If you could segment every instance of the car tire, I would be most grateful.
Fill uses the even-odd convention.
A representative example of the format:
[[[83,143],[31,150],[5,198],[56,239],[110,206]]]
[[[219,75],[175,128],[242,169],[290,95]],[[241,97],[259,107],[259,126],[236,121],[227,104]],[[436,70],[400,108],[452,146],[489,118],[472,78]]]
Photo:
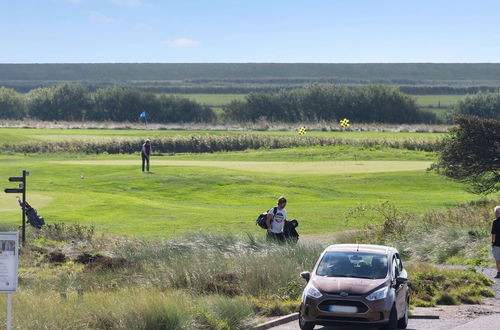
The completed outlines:
[[[313,322],[305,321],[302,317],[299,311],[299,326],[301,330],[313,330],[315,326],[315,325]]]
[[[408,325],[408,313],[409,307],[408,302],[407,300],[405,307],[405,313],[403,317],[399,320],[398,321],[397,325],[399,329],[406,329]]]
[[[397,314],[397,312],[395,306],[393,306],[390,312],[390,314],[388,323],[383,326],[384,327],[379,328],[379,330],[396,330],[398,325]]]

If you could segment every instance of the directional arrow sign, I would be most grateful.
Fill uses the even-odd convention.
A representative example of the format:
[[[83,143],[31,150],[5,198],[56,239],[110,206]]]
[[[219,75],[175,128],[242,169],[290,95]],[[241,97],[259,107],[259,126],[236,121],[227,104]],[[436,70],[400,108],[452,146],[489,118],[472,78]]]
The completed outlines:
[[[13,188],[8,188],[3,191],[6,193],[23,193],[24,190],[23,189]]]
[[[9,181],[12,182],[24,182],[24,178],[22,177],[9,177]]]

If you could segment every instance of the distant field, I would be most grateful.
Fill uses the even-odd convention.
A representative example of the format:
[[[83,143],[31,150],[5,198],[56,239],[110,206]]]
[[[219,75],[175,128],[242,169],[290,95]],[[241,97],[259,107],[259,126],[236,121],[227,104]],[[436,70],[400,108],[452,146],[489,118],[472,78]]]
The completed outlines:
[[[427,107],[431,106],[437,108],[438,106],[447,107],[454,105],[458,103],[458,101],[462,100],[468,95],[414,95],[417,100],[417,104],[422,107]]]
[[[186,98],[197,102],[203,104],[211,106],[221,106],[229,104],[232,100],[245,100],[245,94],[168,94],[171,95]]]

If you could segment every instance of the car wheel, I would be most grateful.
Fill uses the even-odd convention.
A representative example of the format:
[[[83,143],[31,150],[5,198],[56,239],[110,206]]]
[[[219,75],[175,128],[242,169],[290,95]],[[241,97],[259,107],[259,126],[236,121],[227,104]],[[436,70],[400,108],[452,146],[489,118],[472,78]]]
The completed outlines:
[[[405,312],[403,317],[399,320],[398,321],[397,325],[399,329],[406,329],[408,325],[408,311],[409,307],[408,304],[408,300],[405,305]]]
[[[301,330],[313,330],[315,325],[313,322],[309,322],[304,320],[299,311],[299,326]]]
[[[395,306],[393,306],[391,310],[388,323],[383,326],[384,327],[378,328],[381,330],[396,330],[398,325],[397,314],[397,312]]]

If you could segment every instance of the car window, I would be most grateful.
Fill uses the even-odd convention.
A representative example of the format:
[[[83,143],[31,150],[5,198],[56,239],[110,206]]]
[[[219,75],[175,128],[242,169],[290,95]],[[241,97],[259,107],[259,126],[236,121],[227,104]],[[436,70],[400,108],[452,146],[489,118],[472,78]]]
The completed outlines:
[[[356,252],[328,252],[323,255],[315,273],[320,276],[338,277],[378,278],[384,278],[387,276],[388,268],[388,260],[386,255]]]

